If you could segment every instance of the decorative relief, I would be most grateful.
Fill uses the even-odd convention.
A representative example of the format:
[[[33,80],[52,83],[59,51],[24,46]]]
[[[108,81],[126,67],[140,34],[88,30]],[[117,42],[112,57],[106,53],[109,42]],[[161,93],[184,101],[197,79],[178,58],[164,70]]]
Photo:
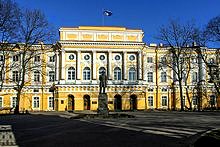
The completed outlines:
[[[128,35],[130,36],[127,36],[128,41],[137,41],[137,36],[132,35]]]
[[[89,34],[83,34],[82,36],[83,40],[92,40],[93,36]]]
[[[77,35],[75,34],[67,34],[67,40],[76,40],[77,39]]]
[[[117,40],[117,41],[121,40],[119,41],[123,41],[123,36],[121,35],[113,35],[112,38],[113,41]]]
[[[97,35],[97,39],[100,40],[108,40],[108,35]]]

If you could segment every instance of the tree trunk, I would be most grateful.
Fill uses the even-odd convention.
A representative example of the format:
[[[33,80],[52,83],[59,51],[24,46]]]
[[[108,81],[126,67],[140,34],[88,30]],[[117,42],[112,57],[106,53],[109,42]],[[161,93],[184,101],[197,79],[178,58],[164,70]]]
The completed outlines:
[[[20,99],[21,91],[19,90],[17,90],[17,95],[16,100],[17,100],[15,109],[14,114],[19,114],[20,104]]]
[[[193,101],[190,101],[189,92],[187,87],[186,90],[186,94],[189,106],[189,110],[192,110],[192,103],[191,102]]]
[[[183,91],[181,81],[180,79],[179,84],[180,94],[181,106],[181,110],[179,111],[184,111],[183,104],[183,93],[182,89]]]

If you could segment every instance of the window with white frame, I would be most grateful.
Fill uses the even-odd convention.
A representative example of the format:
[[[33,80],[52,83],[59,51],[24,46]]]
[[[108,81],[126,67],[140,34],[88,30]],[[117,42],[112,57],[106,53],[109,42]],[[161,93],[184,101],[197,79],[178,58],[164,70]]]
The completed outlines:
[[[55,62],[55,56],[49,56],[49,62]]]
[[[12,97],[11,100],[11,107],[14,107],[15,108],[17,104],[17,97]]]
[[[39,108],[39,97],[33,97],[33,108]]]
[[[210,98],[210,105],[212,106],[216,105],[216,99],[215,95],[211,95]]]
[[[40,72],[38,71],[34,71],[34,82],[40,82]]]
[[[83,80],[90,80],[91,79],[91,75],[90,68],[89,67],[85,67],[83,70]]]
[[[193,72],[192,77],[192,82],[195,83],[198,81],[198,73],[197,72]]]
[[[122,79],[121,76],[121,69],[118,67],[117,66],[114,70],[114,80],[121,80]]]
[[[209,58],[208,61],[208,63],[212,63],[211,64],[215,62],[214,58]]]
[[[193,96],[192,100],[192,104],[195,105],[197,105],[197,96]]]
[[[131,67],[129,70],[129,80],[136,80],[137,79],[136,75],[136,71],[134,67]]]
[[[49,97],[48,100],[48,106],[49,108],[53,108],[54,106],[54,97]]]
[[[74,67],[70,67],[69,69],[68,67],[68,80],[75,80],[76,78],[75,79],[76,75],[76,72]]]
[[[34,57],[34,62],[40,62],[40,56],[39,55],[37,56]]]
[[[4,60],[4,56],[2,55],[0,55],[0,61],[3,61]]]
[[[148,72],[147,75],[147,81],[149,82],[153,82],[153,72]]]
[[[4,98],[0,97],[0,107],[3,107],[3,99]]]
[[[162,88],[162,92],[167,92],[167,88]]]
[[[167,96],[162,96],[162,106],[167,106]]]
[[[185,100],[186,102],[185,96],[183,96],[182,103],[183,103],[183,107],[185,107]]]
[[[153,57],[147,57],[147,63],[153,63]]]
[[[4,80],[3,79],[3,75],[1,70],[0,72],[0,81]]]
[[[51,82],[55,81],[55,72],[53,71],[49,71],[49,82]]]
[[[12,71],[12,79],[14,82],[18,82],[19,80],[19,78],[18,71]]]
[[[14,55],[12,58],[13,61],[15,62],[19,60],[19,59],[18,55]]]
[[[161,82],[167,82],[167,76],[166,72],[161,72]]]
[[[152,107],[153,105],[153,96],[148,96],[148,106]]]

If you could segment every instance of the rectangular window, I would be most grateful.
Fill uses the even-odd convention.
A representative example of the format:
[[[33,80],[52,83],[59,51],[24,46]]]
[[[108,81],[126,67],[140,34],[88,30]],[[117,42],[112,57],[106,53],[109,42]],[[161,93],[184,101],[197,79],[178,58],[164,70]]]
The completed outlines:
[[[39,97],[33,97],[33,108],[39,108]]]
[[[0,61],[3,61],[4,60],[4,56],[2,55],[0,55]]]
[[[16,107],[17,103],[17,98],[16,97],[12,97],[11,102],[11,107]]]
[[[198,73],[197,72],[193,72],[192,77],[192,82],[195,83],[198,81]]]
[[[167,88],[162,88],[162,92],[167,92]]]
[[[162,106],[167,106],[167,96],[162,96]]]
[[[153,92],[153,88],[149,88],[148,91],[149,92]]]
[[[210,98],[210,105],[212,106],[216,105],[216,99],[215,95],[211,95]]]
[[[1,70],[0,72],[0,81],[4,80],[3,79],[3,75]]]
[[[19,59],[18,60],[18,55],[15,55],[12,57],[14,62],[18,61]]]
[[[153,63],[153,57],[147,57],[147,63]]]
[[[161,72],[161,82],[167,82],[167,77],[166,72]]]
[[[18,71],[12,71],[12,79],[14,82],[18,82],[19,80]]]
[[[182,99],[183,103],[183,107],[185,107],[185,96],[183,96],[183,101]]]
[[[3,99],[4,98],[0,97],[0,108],[3,107]]]
[[[40,82],[40,74],[37,70],[35,73],[34,71],[34,81],[36,82]]]
[[[197,96],[193,96],[192,103],[193,105],[197,105]]]
[[[152,108],[153,104],[153,96],[149,96],[148,99],[148,106],[151,106]]]
[[[48,102],[48,104],[49,108],[53,108],[54,106],[54,98],[53,97],[49,97]]]
[[[148,82],[153,82],[153,72],[148,72],[147,76],[148,78]]]
[[[49,74],[49,82],[51,82],[55,81],[55,72],[54,71],[50,71]]]
[[[35,56],[34,58],[34,62],[40,62],[40,56]]]
[[[49,58],[49,62],[55,62],[55,56],[50,56]]]

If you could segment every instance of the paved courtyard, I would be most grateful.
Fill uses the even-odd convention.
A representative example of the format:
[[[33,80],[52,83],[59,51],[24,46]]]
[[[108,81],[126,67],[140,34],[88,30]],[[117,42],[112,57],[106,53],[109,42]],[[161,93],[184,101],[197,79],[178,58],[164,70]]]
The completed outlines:
[[[120,112],[135,116],[134,118],[85,118],[75,119],[79,114],[64,112],[49,112],[35,113],[28,115],[0,115],[0,146],[7,145],[5,144],[16,146],[112,146],[116,147],[129,146],[171,146],[175,147],[182,146],[192,146],[195,141],[204,133],[213,129],[220,128],[220,112],[142,112],[136,111],[138,112]]]

